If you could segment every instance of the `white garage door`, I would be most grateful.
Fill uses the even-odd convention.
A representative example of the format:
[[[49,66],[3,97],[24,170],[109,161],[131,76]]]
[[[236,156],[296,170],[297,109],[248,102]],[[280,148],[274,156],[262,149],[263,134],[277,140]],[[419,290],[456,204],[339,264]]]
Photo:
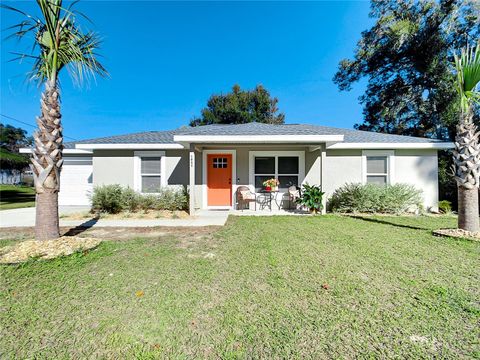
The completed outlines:
[[[59,205],[90,205],[90,197],[93,187],[93,170],[92,157],[81,157],[65,156],[61,174],[61,178],[59,198]]]

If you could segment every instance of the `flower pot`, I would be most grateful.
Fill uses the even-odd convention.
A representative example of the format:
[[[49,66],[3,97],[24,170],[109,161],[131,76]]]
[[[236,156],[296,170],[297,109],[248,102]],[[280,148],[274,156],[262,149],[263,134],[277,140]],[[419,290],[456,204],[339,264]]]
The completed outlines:
[[[267,191],[271,191],[273,189],[269,186],[265,186],[265,190]]]
[[[278,187],[274,186],[274,188],[273,186],[271,190],[273,191],[277,191],[278,189]]]

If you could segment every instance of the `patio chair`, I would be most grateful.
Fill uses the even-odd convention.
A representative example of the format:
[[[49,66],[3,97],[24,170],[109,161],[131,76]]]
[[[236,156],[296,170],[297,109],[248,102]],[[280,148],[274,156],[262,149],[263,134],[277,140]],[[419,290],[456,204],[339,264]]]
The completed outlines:
[[[257,204],[257,198],[255,193],[250,190],[248,186],[239,186],[236,192],[237,208],[237,210],[240,206],[242,211],[244,210],[246,204],[253,201],[255,204],[255,210],[256,212]]]
[[[288,188],[289,207],[289,209],[292,209],[292,203],[295,204],[298,199],[301,197],[301,188],[294,185],[293,185]],[[296,205],[295,205],[295,209],[296,209]]]

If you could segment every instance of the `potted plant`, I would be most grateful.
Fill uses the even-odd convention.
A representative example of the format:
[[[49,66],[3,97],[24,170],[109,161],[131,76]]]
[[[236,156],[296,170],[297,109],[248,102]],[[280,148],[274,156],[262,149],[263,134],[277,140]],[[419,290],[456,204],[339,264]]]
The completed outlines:
[[[314,215],[321,211],[323,207],[322,200],[325,193],[321,191],[321,187],[316,185],[312,185],[304,184],[302,187],[301,197],[296,201],[302,205],[309,209],[310,212]]]
[[[272,179],[268,179],[263,182],[263,186],[264,186],[266,191],[276,191],[279,185],[280,184],[278,180],[274,178],[270,178]]]

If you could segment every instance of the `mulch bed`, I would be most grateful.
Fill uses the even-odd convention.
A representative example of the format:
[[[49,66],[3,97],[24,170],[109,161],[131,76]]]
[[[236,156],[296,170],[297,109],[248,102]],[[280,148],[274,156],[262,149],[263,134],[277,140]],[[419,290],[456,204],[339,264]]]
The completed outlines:
[[[121,220],[144,219],[148,219],[152,220],[159,219],[185,219],[190,217],[189,213],[185,211],[152,210],[146,211],[138,211],[132,212],[124,211],[116,214],[100,213],[95,214],[90,212],[83,212],[67,214],[61,216],[61,220],[85,220],[95,218],[109,220]]]
[[[52,259],[57,257],[70,255],[78,251],[83,251],[95,248],[103,241],[100,239],[72,236],[64,236],[57,239],[43,241],[29,240],[23,241],[13,245],[4,247],[0,249],[0,264],[12,264],[25,262],[33,258],[38,259]]]
[[[221,226],[187,227],[98,227],[78,226],[76,227],[60,227],[60,232],[61,236],[74,236],[87,237],[105,240],[127,240],[138,237],[154,238],[167,236],[184,237],[208,236],[221,229]],[[9,228],[0,228],[0,240],[15,240],[13,241],[29,240],[34,237],[34,227],[13,227]]]
[[[472,232],[460,229],[438,229],[440,230],[435,230],[433,231],[433,235],[440,236],[446,236],[455,238],[459,238],[466,239],[474,241],[480,241],[480,232]]]
[[[0,229],[0,240],[10,240],[16,242],[12,245],[0,247],[0,264],[13,264],[27,261],[33,258],[42,259],[51,259],[62,256],[66,256],[78,251],[88,250],[97,247],[103,240],[114,241],[124,241],[138,238],[142,238],[162,241],[166,238],[173,237],[178,240],[179,246],[183,246],[188,243],[203,240],[212,239],[214,233],[218,231],[221,227],[217,226],[197,227],[98,227],[89,228],[80,226],[75,228],[65,227],[61,227],[60,230],[62,236],[58,239],[41,242],[39,241],[31,240],[34,236],[34,227],[16,228],[4,228]]]

